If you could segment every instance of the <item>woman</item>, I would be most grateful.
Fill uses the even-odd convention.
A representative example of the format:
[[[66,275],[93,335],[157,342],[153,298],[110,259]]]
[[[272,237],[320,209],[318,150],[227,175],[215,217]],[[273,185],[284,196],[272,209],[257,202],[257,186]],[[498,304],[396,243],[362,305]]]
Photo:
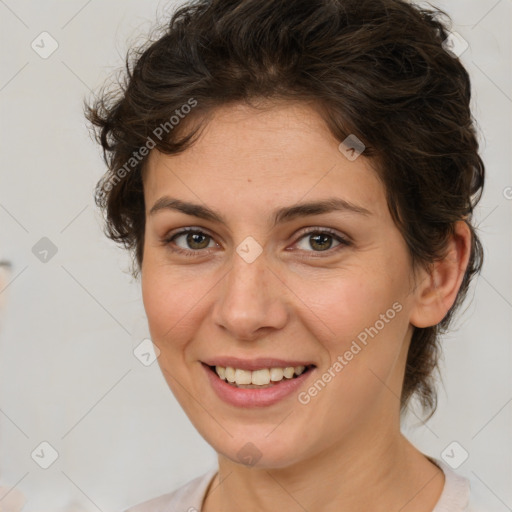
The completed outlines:
[[[482,192],[484,173],[470,111],[470,84],[467,72],[449,47],[450,35],[438,11],[425,11],[402,0],[200,0],[182,6],[173,16],[164,34],[128,62],[126,80],[120,91],[105,92],[87,111],[103,147],[109,170],[97,187],[97,203],[106,213],[108,235],[134,252],[135,275],[140,271],[144,304],[159,364],[171,390],[198,431],[218,454],[219,469],[202,476],[179,490],[132,508],[129,512],[259,510],[428,512],[479,510],[467,482],[442,461],[425,456],[400,433],[400,419],[414,396],[431,415],[436,404],[433,376],[438,357],[439,332],[447,327],[482,262],[482,248],[470,219]]]

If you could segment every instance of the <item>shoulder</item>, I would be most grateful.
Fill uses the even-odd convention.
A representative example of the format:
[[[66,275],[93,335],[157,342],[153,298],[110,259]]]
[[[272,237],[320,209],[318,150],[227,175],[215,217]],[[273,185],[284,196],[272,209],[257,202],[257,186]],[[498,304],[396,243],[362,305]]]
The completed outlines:
[[[208,472],[190,481],[181,487],[171,492],[161,496],[139,504],[124,511],[126,512],[200,512],[201,506],[208,487],[217,472],[217,468]]]
[[[470,489],[470,497],[467,512],[502,512],[506,509],[508,509],[495,493],[488,488],[482,481],[475,476],[468,478]]]
[[[500,504],[496,498],[482,482],[478,478],[472,477],[467,478],[457,473],[446,463],[437,459],[430,459],[443,470],[445,477],[445,486],[438,502],[432,512],[498,512],[504,509],[499,508]]]

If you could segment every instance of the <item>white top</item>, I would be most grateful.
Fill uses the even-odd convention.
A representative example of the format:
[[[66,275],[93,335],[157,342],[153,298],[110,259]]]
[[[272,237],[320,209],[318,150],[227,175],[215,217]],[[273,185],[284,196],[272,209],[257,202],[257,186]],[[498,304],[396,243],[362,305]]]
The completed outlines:
[[[445,484],[441,495],[432,512],[501,512],[504,508],[495,508],[500,504],[497,503],[494,508],[487,504],[487,500],[491,500],[492,494],[477,480],[473,481],[457,474],[446,464],[440,460],[428,458],[443,470],[445,477]],[[192,480],[175,491],[145,502],[129,509],[124,512],[201,512],[207,489],[219,470],[215,469]]]

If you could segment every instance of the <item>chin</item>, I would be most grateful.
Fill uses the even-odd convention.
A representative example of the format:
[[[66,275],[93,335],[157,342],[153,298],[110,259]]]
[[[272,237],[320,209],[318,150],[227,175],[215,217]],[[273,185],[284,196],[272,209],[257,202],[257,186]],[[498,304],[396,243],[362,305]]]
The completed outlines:
[[[226,434],[219,440],[218,435],[214,438],[200,431],[205,440],[212,446],[219,456],[225,457],[236,464],[240,464],[249,468],[268,469],[286,468],[301,461],[304,457],[303,444],[300,439],[295,438],[284,431],[280,435],[276,432],[272,432],[272,428],[267,426],[258,428],[253,426],[245,430],[239,428],[237,434],[230,437]],[[302,448],[299,453],[297,446]]]

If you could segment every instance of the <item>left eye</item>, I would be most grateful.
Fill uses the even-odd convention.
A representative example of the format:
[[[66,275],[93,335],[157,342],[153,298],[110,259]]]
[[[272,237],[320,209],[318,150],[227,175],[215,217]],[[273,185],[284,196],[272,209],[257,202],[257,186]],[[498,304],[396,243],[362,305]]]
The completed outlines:
[[[338,242],[338,245],[342,245],[345,241],[340,237],[328,231],[310,231],[302,236],[298,241],[309,239],[309,242],[305,242],[313,249],[319,249],[312,252],[324,252],[332,248],[333,239]],[[302,250],[308,250],[303,247]]]

